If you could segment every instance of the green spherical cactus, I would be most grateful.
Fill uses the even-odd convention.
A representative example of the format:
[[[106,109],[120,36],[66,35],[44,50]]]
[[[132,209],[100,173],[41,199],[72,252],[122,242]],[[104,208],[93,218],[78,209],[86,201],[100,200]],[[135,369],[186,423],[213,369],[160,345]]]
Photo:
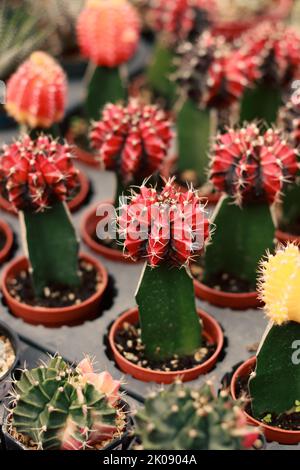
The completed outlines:
[[[80,450],[112,438],[117,429],[116,423],[118,411],[115,405],[117,401],[116,389],[120,383],[112,380],[106,372],[99,374],[94,373],[89,361],[89,370],[86,370],[86,359],[79,364],[85,364],[85,369],[80,365],[75,369],[69,366],[59,355],[50,360],[49,365],[43,365],[31,370],[23,370],[20,380],[14,382],[12,406],[8,420],[10,432],[14,431],[25,436],[29,436],[38,449],[49,450]],[[108,393],[109,390],[115,394]]]
[[[215,396],[209,383],[204,384],[200,389],[192,389],[177,383],[173,385],[168,389],[149,395],[146,400],[144,408],[138,411],[136,415],[136,434],[141,440],[143,449],[162,450],[235,450],[251,447],[258,437],[258,431],[254,428],[249,429],[238,403],[234,402],[226,391],[221,392],[219,397]]]

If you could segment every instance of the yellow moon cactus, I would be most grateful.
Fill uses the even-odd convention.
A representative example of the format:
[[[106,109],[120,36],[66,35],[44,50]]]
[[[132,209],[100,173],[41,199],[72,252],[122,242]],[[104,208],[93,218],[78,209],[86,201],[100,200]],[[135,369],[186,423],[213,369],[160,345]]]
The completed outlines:
[[[259,285],[262,300],[265,304],[265,310],[268,317],[277,325],[281,325],[288,321],[292,321],[300,323],[300,254],[298,246],[289,243],[287,246],[279,249],[274,256],[269,254],[267,259],[261,263],[261,277]]]

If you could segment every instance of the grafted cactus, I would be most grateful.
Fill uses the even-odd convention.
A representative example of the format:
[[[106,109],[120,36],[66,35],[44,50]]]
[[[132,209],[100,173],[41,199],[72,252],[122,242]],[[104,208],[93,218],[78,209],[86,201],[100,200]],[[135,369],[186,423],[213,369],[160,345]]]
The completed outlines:
[[[25,251],[29,258],[34,289],[37,296],[43,296],[44,289],[50,285],[77,286],[80,281],[78,273],[78,243],[74,228],[65,202],[77,184],[77,171],[73,165],[70,146],[61,144],[49,137],[42,135],[34,141],[26,135],[10,145],[4,145],[0,160],[0,185],[2,193],[19,213]]]
[[[134,259],[143,259],[147,262],[136,293],[136,298],[139,310],[142,338],[148,359],[169,359],[175,354],[182,356],[193,354],[201,345],[201,327],[196,310],[193,282],[187,271],[191,259],[196,259],[202,252],[209,235],[209,223],[206,217],[204,207],[196,192],[189,190],[185,193],[178,192],[173,181],[169,179],[160,194],[155,188],[148,188],[143,185],[138,193],[133,193],[130,202],[121,206],[119,215],[120,237],[124,239],[124,250],[126,254]],[[159,323],[161,328],[156,328]]]
[[[208,165],[209,144],[211,135],[215,130],[212,124],[212,108],[218,112],[229,110],[233,104],[237,103],[242,96],[245,88],[249,83],[253,65],[250,58],[233,49],[230,45],[226,43],[223,37],[213,35],[210,31],[206,31],[194,42],[185,42],[179,46],[177,66],[174,76],[178,86],[178,92],[181,96],[183,103],[177,117],[177,126],[179,153],[178,171],[195,170],[200,184],[206,183],[206,172]]]
[[[24,125],[31,129],[39,129],[50,128],[55,124],[62,120],[65,112],[67,89],[66,77],[61,67],[52,57],[45,53],[40,51],[36,51],[24,62],[10,78],[7,84],[7,98],[5,106],[7,111],[20,125]]]
[[[8,420],[9,429],[30,437],[39,450],[79,450],[84,449],[112,438],[117,429],[117,410],[115,406],[119,397],[116,393],[112,404],[110,392],[112,382],[114,389],[119,387],[119,382],[114,382],[108,373],[94,374],[90,360],[86,359],[75,368],[71,367],[59,356],[54,356],[48,363],[31,370],[23,370],[20,380],[14,382],[14,389],[12,393],[11,410]],[[89,372],[85,372],[88,367]]]
[[[270,125],[276,122],[279,109],[282,103],[283,94],[288,88],[294,80],[298,79],[300,67],[300,36],[298,32],[292,28],[280,23],[274,24],[274,22],[264,22],[243,35],[240,40],[240,44],[241,50],[244,54],[252,56],[257,66],[258,77],[254,86],[245,92],[241,105],[240,122],[249,121],[256,119],[260,119]]]
[[[299,291],[300,273],[300,256],[298,246],[290,244],[286,247],[279,249],[275,255],[270,255],[261,264],[260,287],[261,297],[265,304],[265,312],[271,321],[263,337],[257,355],[256,368],[249,381],[249,389],[251,397],[251,404],[254,417],[261,419],[268,417],[268,423],[272,424],[273,419],[279,417],[283,414],[290,414],[299,410],[297,407],[299,402],[300,386],[299,342],[300,334],[300,295]]]
[[[219,281],[219,277],[224,274],[245,282],[250,290],[255,290],[256,284],[256,272],[259,261],[265,252],[274,248],[275,229],[270,207],[274,202],[278,200],[286,184],[294,180],[298,168],[297,159],[297,151],[287,143],[279,131],[270,129],[261,135],[258,127],[254,123],[240,129],[229,129],[227,133],[217,136],[212,148],[211,159],[210,180],[218,191],[222,191],[226,194],[214,212],[213,221],[219,228],[216,232],[213,242],[206,250],[205,259],[204,282],[210,286]]]
[[[88,119],[99,119],[102,109],[107,102],[116,102],[126,97],[125,88],[120,73],[120,66],[128,61],[134,55],[139,40],[140,22],[138,14],[135,8],[126,0],[87,0],[85,5],[78,18],[77,25],[77,30],[78,42],[83,56],[88,58],[94,66],[95,70],[88,86],[88,90],[86,102],[86,111]]]
[[[120,196],[129,184],[142,182],[144,178],[160,170],[169,152],[172,138],[171,122],[162,109],[153,105],[145,105],[135,100],[130,100],[127,106],[110,104],[105,106],[101,120],[93,123],[90,135],[91,145],[104,168],[115,171],[118,183],[115,199],[115,206],[118,206]]]
[[[257,440],[259,436],[258,430],[248,427],[241,408],[241,402],[234,402],[226,391],[222,391],[218,398],[212,393],[211,385],[207,383],[197,389],[192,389],[180,384],[173,384],[169,389],[151,393],[146,399],[145,406],[137,413],[135,418],[137,424],[136,433],[141,440],[142,448],[152,450],[240,450],[250,448]]]

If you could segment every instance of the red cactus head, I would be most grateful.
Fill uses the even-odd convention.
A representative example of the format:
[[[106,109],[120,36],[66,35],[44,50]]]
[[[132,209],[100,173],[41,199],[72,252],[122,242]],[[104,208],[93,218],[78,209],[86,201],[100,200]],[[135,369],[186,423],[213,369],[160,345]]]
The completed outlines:
[[[31,128],[49,128],[55,123],[60,121],[64,117],[67,91],[66,76],[59,64],[50,56],[44,52],[37,51],[32,54],[17,70],[11,77],[7,84],[7,101],[5,105],[7,111],[18,123],[27,125]]]
[[[177,191],[174,180],[168,180],[160,194],[155,188],[140,187],[140,193],[133,193],[130,201],[120,207],[118,222],[120,236],[124,238],[124,250],[126,255],[136,260],[144,259],[153,267],[166,262],[177,266],[188,265],[191,260],[197,258],[202,253],[205,243],[209,237],[209,223],[206,217],[204,205],[196,192],[191,189],[185,193]]]
[[[193,34],[201,33],[204,26],[205,27],[209,19],[210,15],[209,13],[213,6],[213,1],[209,0],[151,0],[148,3],[148,13],[149,21],[155,31],[166,34],[176,41],[186,39]]]
[[[281,23],[274,24],[273,22],[264,22],[243,35],[240,41],[241,49],[244,54],[251,56],[255,59],[257,66],[259,77],[263,82],[269,85],[272,83],[277,85],[284,86],[294,79],[298,77],[300,73],[300,35],[296,30]]]
[[[139,41],[140,23],[139,16],[135,8],[126,0],[87,0],[86,5],[79,16],[77,24],[77,30],[78,42],[83,56],[88,58],[94,63],[99,66],[110,67],[116,67],[128,61],[134,54]]]
[[[119,173],[125,184],[129,183],[150,175],[161,167],[163,160],[167,156],[172,138],[171,123],[167,118],[164,112],[156,106],[141,104],[135,100],[131,100],[127,106],[109,104],[104,108],[101,121],[94,123],[90,135],[92,147],[96,150],[101,161],[106,169],[113,170]]]
[[[297,160],[297,151],[286,142],[278,130],[269,129],[262,136],[258,127],[254,123],[240,129],[230,129],[227,133],[217,136],[212,149],[210,175],[210,179],[216,188],[234,197],[238,203],[260,199],[266,200],[271,204],[278,198],[286,183],[295,177],[299,167]]]
[[[243,54],[229,46],[223,37],[212,35],[209,31],[205,31],[198,39],[195,43],[186,42],[181,45],[178,50],[179,58],[179,65],[175,75],[176,80],[183,93],[190,98],[199,106],[203,108],[207,108],[211,107],[219,109],[228,107],[240,99],[243,94],[245,87],[249,85],[249,77],[253,78],[252,58]],[[251,68],[251,75],[248,73]]]
[[[73,165],[70,146],[61,144],[49,137],[41,135],[35,141],[26,135],[10,145],[4,145],[0,161],[0,181],[2,190],[16,210],[30,210],[42,211],[53,204],[55,200],[65,201],[78,182],[77,176],[78,172]]]

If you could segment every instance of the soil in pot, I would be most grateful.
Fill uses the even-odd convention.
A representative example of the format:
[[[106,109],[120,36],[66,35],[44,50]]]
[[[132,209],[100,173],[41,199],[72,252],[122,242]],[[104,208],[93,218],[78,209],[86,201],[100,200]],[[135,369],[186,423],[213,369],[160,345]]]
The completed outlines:
[[[254,290],[251,286],[248,281],[232,276],[226,273],[219,273],[212,279],[210,283],[205,285],[211,288],[221,292],[225,292],[234,294],[245,293],[250,293]],[[200,260],[196,265],[196,263],[192,264],[191,269],[192,274],[196,281],[203,282],[203,261]]]
[[[299,413],[283,414],[279,416],[270,413],[266,413],[266,416],[261,420],[263,424],[285,430],[292,431],[300,431],[300,412]],[[249,393],[248,382],[250,374],[249,375],[240,377],[237,378],[236,387],[236,394],[237,398],[242,396],[247,398],[247,403],[245,407],[245,411],[248,415],[252,417],[251,402],[250,394]]]
[[[15,351],[10,339],[0,332],[0,379],[12,368],[15,361],[16,357]]]
[[[198,366],[204,363],[213,355],[216,350],[216,345],[209,343],[203,336],[203,343],[201,348],[193,355],[182,357],[175,356],[165,361],[155,361],[148,360],[145,356],[145,348],[142,342],[141,335],[141,330],[138,323],[134,324],[124,323],[123,328],[118,331],[115,337],[115,344],[117,349],[124,358],[136,365],[147,369],[168,372],[175,372],[190,369]]]
[[[17,277],[7,279],[7,288],[10,294],[14,299],[27,305],[51,308],[58,308],[81,304],[84,301],[88,299],[100,289],[103,282],[101,275],[91,263],[81,259],[79,264],[82,281],[78,287],[72,288],[61,285],[52,285],[44,289],[44,296],[37,299],[35,296],[30,275],[28,270],[24,270],[19,273]]]
[[[114,442],[119,440],[123,436],[127,429],[129,425],[128,410],[128,406],[125,402],[121,401],[116,406],[117,413],[116,424],[117,429],[112,438],[92,445],[85,450],[104,450],[110,447]],[[6,431],[11,437],[27,450],[38,450],[37,446],[30,437],[22,433],[18,433],[15,428],[10,427],[10,415],[7,419]]]

